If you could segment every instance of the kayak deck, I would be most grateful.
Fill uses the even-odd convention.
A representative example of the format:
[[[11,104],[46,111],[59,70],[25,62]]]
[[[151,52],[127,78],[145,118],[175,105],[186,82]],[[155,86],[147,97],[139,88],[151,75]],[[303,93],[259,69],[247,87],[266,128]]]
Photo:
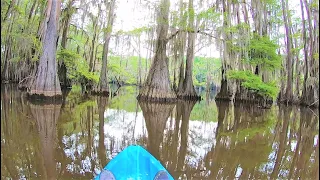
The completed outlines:
[[[168,173],[168,180],[173,180],[173,178],[165,168],[161,164],[158,160],[142,147],[137,145],[131,145],[126,148],[111,160],[103,169],[110,171],[114,176],[116,180],[129,180],[127,179],[136,180],[153,180],[159,171],[164,171]],[[96,180],[100,180],[100,174],[94,179]]]

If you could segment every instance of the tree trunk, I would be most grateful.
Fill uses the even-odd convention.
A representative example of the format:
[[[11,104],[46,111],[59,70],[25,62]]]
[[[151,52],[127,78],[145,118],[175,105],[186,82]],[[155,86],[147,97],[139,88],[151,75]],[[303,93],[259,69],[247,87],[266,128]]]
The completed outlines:
[[[315,59],[314,55],[319,53],[317,48],[315,48],[318,44],[319,42],[316,43],[317,38],[320,38],[312,32],[316,31],[317,33],[318,29],[314,29],[319,27],[317,27],[313,28],[313,24],[311,20],[311,11],[307,1],[305,0],[304,1],[304,3],[307,15],[308,29],[309,30],[308,47],[309,53],[308,51],[309,62],[305,56],[305,63],[306,61],[305,67],[306,67],[304,80],[303,87],[301,102],[302,105],[314,106],[318,106],[319,103],[317,97],[316,97],[319,91],[319,81],[318,77],[316,77],[318,66],[315,64],[318,59]],[[304,36],[305,42],[305,46],[307,43],[307,36]],[[303,25],[304,34],[306,33],[305,26],[304,27]],[[304,21],[304,15],[304,14],[302,10],[302,17]],[[302,7],[302,1],[300,1],[301,5],[301,9]],[[308,83],[308,81],[313,81],[312,83]],[[307,52],[306,52],[307,47],[304,52],[307,53]],[[306,25],[305,24],[303,20],[304,25]]]
[[[227,71],[231,68],[230,57],[230,49],[227,44],[227,41],[231,41],[231,37],[230,33],[223,31],[222,34],[223,39],[225,39],[225,41],[223,41],[222,50],[223,48],[222,59],[222,71],[221,88],[220,90],[217,94],[215,98],[217,100],[233,100],[233,93],[234,93],[231,88],[233,84],[232,80],[227,80]],[[227,1],[223,1],[222,4],[223,15],[224,13],[223,20],[223,28],[226,29],[230,26],[230,11],[229,2]]]
[[[45,27],[44,29],[45,35],[43,39],[43,51],[39,61],[40,61],[37,72],[36,79],[32,84],[31,90],[30,90],[29,94],[34,95],[43,95],[44,97],[48,97],[61,96],[61,90],[58,76],[57,75],[56,51],[57,29],[58,29],[60,12],[60,7],[61,3],[60,0],[49,0],[48,2],[45,22]]]
[[[66,11],[67,14],[63,20],[63,29],[61,41],[61,45],[62,49],[66,49],[67,39],[67,35],[69,30],[70,22],[72,14],[69,12],[67,11],[71,10],[72,7],[71,7],[74,0],[70,0],[68,3],[68,5],[65,11]],[[67,76],[67,68],[65,62],[64,64],[64,60],[62,60],[61,63],[58,64],[58,72],[59,78],[61,82],[61,88],[64,89],[70,87],[71,87],[71,78],[70,80]]]
[[[141,89],[137,98],[143,100],[166,101],[176,101],[176,94],[172,91],[170,84],[168,64],[168,58],[166,55],[166,47],[167,41],[166,39],[168,31],[168,20],[169,8],[170,4],[168,0],[161,0],[160,7],[160,12],[158,18],[158,35],[156,45],[156,52],[150,69],[147,77],[146,81]]]
[[[104,33],[105,33],[105,41],[103,49],[102,65],[100,75],[99,86],[97,91],[96,89],[96,92],[102,95],[108,96],[109,94],[108,82],[107,73],[107,63],[109,48],[109,44],[111,36],[113,25],[114,20],[115,16],[114,12],[115,6],[115,0],[112,0],[110,5],[108,17],[108,22],[107,27]]]
[[[183,85],[185,72],[184,65],[184,54],[186,43],[186,32],[180,32],[177,39],[179,44],[178,45],[179,60],[180,64],[179,69],[179,79],[177,92],[181,91],[182,93],[183,89]],[[185,8],[182,0],[180,0],[180,20],[181,18],[183,22],[184,20],[184,13],[183,15],[184,8]],[[178,28],[184,29],[185,27],[184,25],[180,25],[180,27]],[[181,24],[183,24],[182,22]]]
[[[287,79],[285,95],[281,101],[282,101],[288,104],[288,103],[292,103],[293,99],[292,83],[293,79],[292,60],[292,54],[291,49],[292,45],[291,38],[291,32],[289,28],[288,11],[288,1],[286,0],[286,3],[284,2],[285,0],[282,0],[282,9],[284,22],[285,26],[286,38],[286,46],[287,54],[286,58],[287,60],[286,62],[288,75]]]
[[[140,43],[140,34],[138,37],[138,52],[139,50],[138,55],[139,56],[138,59],[139,57],[138,62],[138,67],[139,65],[138,70],[138,85],[141,86],[142,80],[141,76],[142,78],[142,74],[141,65],[142,67],[141,60],[141,55],[140,51],[141,53],[140,45],[141,41]]]
[[[193,83],[192,74],[193,67],[194,53],[194,52],[196,33],[188,31],[188,40],[187,55],[186,66],[185,77],[183,82],[183,86],[182,91],[180,88],[177,94],[178,98],[185,99],[199,99],[199,96],[197,96]],[[189,0],[189,10],[188,8],[189,16],[189,29],[195,31],[194,20],[194,16],[193,1]]]
[[[93,18],[94,28],[94,32],[91,45],[90,57],[89,66],[89,72],[93,72],[93,66],[95,45],[97,34],[98,18],[99,18],[100,10],[99,11],[98,15],[94,20],[94,16]]]

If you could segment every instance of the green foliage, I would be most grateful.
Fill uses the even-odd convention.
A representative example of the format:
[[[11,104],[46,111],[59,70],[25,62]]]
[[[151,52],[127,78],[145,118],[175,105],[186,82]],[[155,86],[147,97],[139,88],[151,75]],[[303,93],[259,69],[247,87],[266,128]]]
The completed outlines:
[[[136,86],[124,86],[119,89],[119,95],[112,98],[110,103],[109,104],[109,108],[114,109],[121,109],[126,111],[127,112],[136,112],[137,110],[137,101],[136,97],[138,93],[137,88]],[[140,111],[139,108],[138,111]]]
[[[196,57],[194,58],[193,69],[193,76],[195,77],[194,81],[194,85],[200,86],[204,86],[206,82],[207,76],[208,74],[209,76],[216,78],[212,80],[218,83],[218,76],[220,75],[221,61],[219,58],[210,58],[200,57]]]
[[[278,45],[273,42],[266,36],[262,36],[262,37],[256,34],[253,34],[253,36],[250,41],[249,50],[249,63],[253,65],[261,65],[262,69],[270,70],[274,70],[281,67],[281,57],[276,53],[278,48]]]
[[[108,56],[108,75],[111,80],[115,80],[115,77],[120,78],[123,82],[128,84],[132,84],[137,82],[138,73],[139,65],[139,57],[135,56],[124,57],[122,58],[119,56]],[[147,73],[144,66],[147,60],[145,58],[141,58],[141,71],[142,77]]]
[[[271,97],[274,99],[275,99],[279,91],[277,86],[275,82],[274,81],[265,83],[265,82],[262,81],[261,77],[258,76],[249,71],[228,71],[227,78],[229,79],[233,79],[238,80],[241,82],[241,86],[253,91],[257,93],[262,96],[267,97]]]
[[[197,14],[197,18],[200,19],[216,20],[216,19],[220,17],[221,14],[216,12],[215,13],[213,8],[209,8],[206,10],[202,11]]]
[[[77,53],[67,49],[63,49],[59,51],[58,50],[57,57],[58,61],[63,61],[66,65],[68,72],[68,77],[74,81],[78,82],[82,82],[85,80],[83,79],[91,80],[96,83],[99,81],[99,74],[91,72],[89,72],[89,67],[87,62],[78,54]]]
[[[209,122],[216,122],[218,121],[217,116],[218,112],[217,111],[217,107],[215,103],[209,103],[208,105],[206,101],[200,101],[200,102],[195,104],[191,112],[190,116],[190,120],[206,121]]]

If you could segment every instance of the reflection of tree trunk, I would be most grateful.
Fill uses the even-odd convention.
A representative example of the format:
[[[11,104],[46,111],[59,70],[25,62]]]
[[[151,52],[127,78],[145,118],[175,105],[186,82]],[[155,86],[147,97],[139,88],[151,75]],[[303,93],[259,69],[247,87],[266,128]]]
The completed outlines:
[[[217,101],[216,103],[218,111],[218,125],[216,131],[216,137],[218,138],[219,133],[224,130],[224,121],[227,117],[226,116],[228,113],[229,107],[228,109],[229,103],[230,102]]]
[[[181,133],[181,140],[179,153],[178,162],[178,170],[182,170],[185,163],[185,160],[187,153],[188,133],[189,121],[190,115],[194,105],[195,105],[196,101],[178,101],[178,103],[177,107],[179,106],[181,109],[182,116]]]
[[[159,148],[161,143],[163,139],[164,130],[168,119],[174,106],[174,104],[164,104],[147,102],[143,102],[139,101],[139,104],[143,112],[143,115],[145,119],[148,135],[148,143],[147,148],[151,154],[159,160],[160,160],[160,155]]]
[[[216,179],[219,172],[219,168],[221,167],[221,158],[218,156],[221,154],[221,150],[223,150],[223,145],[222,138],[220,135],[220,133],[224,131],[224,126],[225,122],[224,122],[228,115],[228,110],[229,102],[221,101],[217,101],[216,103],[218,111],[218,123],[216,131],[216,145],[211,147],[211,152],[208,153],[206,160],[206,164],[208,164],[211,171],[209,179]]]
[[[310,159],[313,152],[314,151],[313,146],[314,141],[315,131],[312,130],[313,126],[312,123],[315,118],[312,114],[307,108],[301,106],[300,111],[300,116],[301,126],[300,126],[301,149],[296,149],[302,153],[303,154],[299,156],[297,162],[297,167],[295,173],[295,177],[301,177],[301,179],[306,179],[311,176],[307,173],[311,172],[305,167],[310,167]],[[313,175],[312,177],[314,177],[317,175]]]
[[[283,124],[282,129],[280,133],[279,146],[278,148],[276,160],[274,168],[271,174],[271,179],[276,179],[278,176],[280,170],[280,166],[282,162],[282,161],[285,151],[287,139],[287,135],[289,122],[290,116],[292,109],[292,107],[286,107],[286,109],[282,109],[284,108],[280,106],[279,110],[280,112],[278,113],[283,113]]]
[[[168,170],[169,172],[173,172],[170,174],[172,175],[174,179],[178,179],[179,175],[180,174],[176,172],[178,160],[178,151],[177,147],[179,147],[179,138],[180,122],[182,114],[181,113],[181,105],[179,102],[176,106],[176,111],[175,109],[176,115],[174,121],[174,128],[172,136],[171,145],[170,149],[169,158],[167,159],[171,160],[171,163],[169,163]]]
[[[89,106],[87,106],[87,119],[86,117],[87,123],[88,136],[87,149],[87,154],[90,158],[91,156],[91,150],[92,144],[92,140],[91,135],[92,137],[91,128],[92,127],[91,120],[92,108]]]
[[[104,138],[105,140],[104,133],[104,117],[105,107],[107,102],[107,98],[102,96],[100,96],[98,100],[99,114],[99,141],[98,156],[101,161],[101,164],[99,164],[103,167],[105,166],[107,162],[106,155],[106,147],[104,143]]]
[[[292,162],[291,163],[289,172],[288,179],[292,179],[292,176],[295,171],[297,171],[299,170],[295,168],[298,157],[301,154],[299,154],[301,142],[301,126],[302,122],[300,119],[300,125],[299,129],[297,133],[297,142],[296,146],[295,151]],[[295,111],[297,111],[296,109]]]
[[[36,120],[37,125],[40,138],[41,149],[42,161],[44,169],[44,175],[43,179],[56,179],[56,163],[54,155],[55,146],[57,142],[56,141],[56,134],[57,136],[56,128],[57,120],[60,114],[60,111],[61,105],[42,105],[44,106],[37,105],[33,105],[31,104],[30,106],[32,114]]]

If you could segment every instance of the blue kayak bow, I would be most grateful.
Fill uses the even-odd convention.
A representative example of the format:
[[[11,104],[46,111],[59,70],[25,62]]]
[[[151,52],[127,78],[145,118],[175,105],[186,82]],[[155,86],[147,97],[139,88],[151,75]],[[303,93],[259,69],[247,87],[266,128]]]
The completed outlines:
[[[146,150],[142,147],[137,145],[131,145],[126,148],[110,161],[103,169],[100,174],[96,176],[95,180],[174,180],[167,170],[163,167],[159,161]]]

